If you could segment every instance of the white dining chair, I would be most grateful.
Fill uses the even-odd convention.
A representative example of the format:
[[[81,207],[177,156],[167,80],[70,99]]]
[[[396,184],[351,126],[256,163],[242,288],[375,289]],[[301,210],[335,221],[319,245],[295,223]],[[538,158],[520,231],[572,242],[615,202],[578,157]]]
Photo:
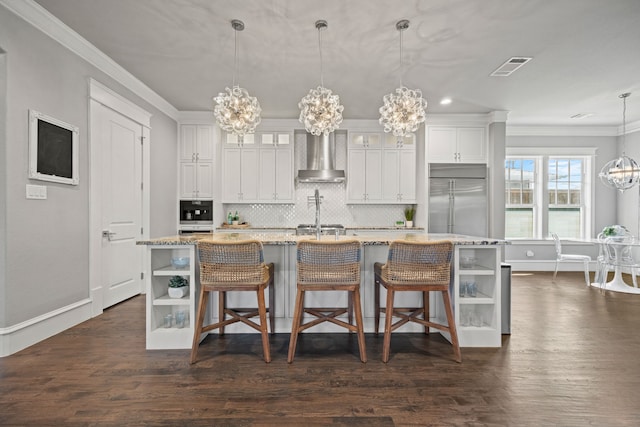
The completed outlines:
[[[556,233],[551,233],[554,240],[556,252],[556,258],[555,269],[553,277],[553,281],[555,282],[560,262],[581,262],[584,264],[584,268],[585,280],[588,287],[590,285],[589,272],[589,263],[591,262],[591,258],[589,255],[575,254],[568,254],[562,252],[562,245],[560,239]]]

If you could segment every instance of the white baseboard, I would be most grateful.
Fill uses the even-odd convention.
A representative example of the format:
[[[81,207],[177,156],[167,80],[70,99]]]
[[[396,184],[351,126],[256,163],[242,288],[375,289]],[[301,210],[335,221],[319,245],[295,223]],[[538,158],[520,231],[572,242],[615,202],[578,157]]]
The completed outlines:
[[[513,271],[549,271],[553,272],[555,268],[555,260],[506,260],[505,263],[510,264]],[[561,262],[557,271],[583,271],[583,262]],[[589,267],[590,271],[595,271],[596,266],[596,262],[590,262]]]
[[[6,328],[0,328],[0,357],[4,357],[10,355],[50,337],[91,318],[91,299],[88,298],[77,302],[37,317]]]

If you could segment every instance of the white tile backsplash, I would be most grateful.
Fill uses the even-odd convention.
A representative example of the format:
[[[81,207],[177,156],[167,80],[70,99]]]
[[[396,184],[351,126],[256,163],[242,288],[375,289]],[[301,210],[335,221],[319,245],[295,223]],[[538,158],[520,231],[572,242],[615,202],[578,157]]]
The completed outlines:
[[[347,227],[362,227],[393,226],[397,220],[403,220],[403,213],[404,205],[346,205],[346,183],[340,183],[297,183],[295,192],[296,198],[295,204],[282,205],[276,204],[225,204],[225,213],[238,211],[242,221],[245,221],[256,227],[268,227],[283,228],[294,227],[300,224],[313,224],[315,220],[315,205],[308,205],[307,198],[314,195],[314,190],[318,188],[322,199],[320,220],[324,224],[342,224]]]

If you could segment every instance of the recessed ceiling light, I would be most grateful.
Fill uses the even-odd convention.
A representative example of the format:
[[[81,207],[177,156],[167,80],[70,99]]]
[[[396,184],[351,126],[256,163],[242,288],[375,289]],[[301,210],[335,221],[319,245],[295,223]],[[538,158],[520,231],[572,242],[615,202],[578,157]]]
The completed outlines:
[[[448,105],[452,103],[452,99],[448,97],[444,97],[446,98],[442,98],[440,102],[441,105]]]

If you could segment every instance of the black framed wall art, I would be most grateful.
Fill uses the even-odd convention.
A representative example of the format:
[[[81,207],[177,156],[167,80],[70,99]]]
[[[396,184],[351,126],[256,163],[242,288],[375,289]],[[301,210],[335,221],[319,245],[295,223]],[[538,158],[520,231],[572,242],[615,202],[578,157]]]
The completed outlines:
[[[78,185],[79,181],[78,170],[78,141],[79,131],[77,127],[33,110],[29,110],[29,178],[71,185]]]

